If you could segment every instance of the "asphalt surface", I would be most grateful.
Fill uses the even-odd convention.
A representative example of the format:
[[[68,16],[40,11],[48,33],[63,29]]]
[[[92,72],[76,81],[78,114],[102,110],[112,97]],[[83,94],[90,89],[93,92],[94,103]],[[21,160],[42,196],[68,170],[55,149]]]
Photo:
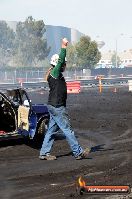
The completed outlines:
[[[72,125],[78,140],[82,147],[90,147],[91,151],[88,158],[83,160],[75,160],[66,141],[63,136],[59,136],[55,142],[51,153],[57,156],[57,160],[53,161],[47,161],[39,160],[39,149],[35,146],[33,142],[21,139],[17,140],[4,141],[0,142],[0,198],[3,199],[51,199],[82,198],[110,198],[114,199],[118,198],[122,199],[127,198],[132,198],[132,194],[122,195],[117,194],[115,195],[90,195],[86,194],[80,195],[76,192],[76,188],[79,176],[83,177],[87,185],[132,185],[132,144],[131,146],[132,138],[132,93],[122,88],[118,89],[116,94],[112,88],[108,88],[100,94],[97,89],[89,89],[88,91],[77,94],[68,94],[67,106],[71,122]],[[47,103],[47,92],[42,90],[43,91],[33,91],[29,93],[33,103]]]

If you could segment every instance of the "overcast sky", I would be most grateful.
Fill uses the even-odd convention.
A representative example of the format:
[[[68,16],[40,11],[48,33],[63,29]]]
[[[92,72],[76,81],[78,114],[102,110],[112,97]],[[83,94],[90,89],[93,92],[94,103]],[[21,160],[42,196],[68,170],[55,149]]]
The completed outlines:
[[[118,51],[122,51],[132,47],[132,31],[132,0],[0,0],[0,20],[15,21],[24,21],[28,16],[32,16],[36,20],[42,19],[46,25],[50,25],[63,26],[67,27],[74,28],[85,34],[90,36],[92,40],[102,40],[105,42],[105,46],[102,49],[102,51],[107,50],[115,50],[116,42],[117,39],[117,43]],[[125,35],[121,36],[122,32]]]

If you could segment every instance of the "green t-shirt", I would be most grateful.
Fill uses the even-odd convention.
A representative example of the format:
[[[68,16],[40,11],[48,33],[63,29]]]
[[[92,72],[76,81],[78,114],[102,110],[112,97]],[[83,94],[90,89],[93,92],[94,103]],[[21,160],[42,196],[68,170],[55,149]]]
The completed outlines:
[[[61,48],[61,53],[60,51],[58,62],[56,66],[55,66],[51,72],[51,74],[54,78],[58,78],[61,72],[61,67],[62,69],[63,65],[65,62],[66,53],[66,49],[65,48]]]

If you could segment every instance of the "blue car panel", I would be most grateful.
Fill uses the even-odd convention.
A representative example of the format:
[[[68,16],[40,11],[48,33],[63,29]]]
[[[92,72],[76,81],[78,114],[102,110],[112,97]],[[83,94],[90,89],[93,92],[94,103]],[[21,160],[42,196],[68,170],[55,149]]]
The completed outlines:
[[[49,119],[49,115],[47,106],[44,104],[32,104],[31,100],[26,92],[27,91],[21,88],[17,88],[19,89],[8,90],[3,92],[0,92],[0,138],[5,139],[3,138],[15,137],[20,135],[27,136],[31,138],[33,138],[38,132],[39,134],[39,128],[42,127],[42,123],[44,126],[46,121],[46,126],[47,124]]]

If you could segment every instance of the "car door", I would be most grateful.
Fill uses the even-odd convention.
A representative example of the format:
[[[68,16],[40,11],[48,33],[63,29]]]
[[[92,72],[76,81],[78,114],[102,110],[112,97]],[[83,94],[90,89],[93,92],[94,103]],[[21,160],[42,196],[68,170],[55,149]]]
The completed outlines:
[[[28,133],[30,138],[33,138],[36,132],[37,126],[37,116],[35,112],[34,112],[32,107],[32,103],[27,93],[24,89],[19,89],[18,91],[19,93],[21,105],[19,108],[23,109],[25,112],[24,120],[26,117],[26,120],[27,120],[28,117],[28,121],[27,121],[24,121],[28,124],[25,127],[25,129],[23,129],[23,133],[26,133],[24,134]]]
[[[6,95],[5,93],[1,92],[0,93],[0,136],[7,136],[16,134],[17,130],[17,113],[15,108],[10,100]]]

